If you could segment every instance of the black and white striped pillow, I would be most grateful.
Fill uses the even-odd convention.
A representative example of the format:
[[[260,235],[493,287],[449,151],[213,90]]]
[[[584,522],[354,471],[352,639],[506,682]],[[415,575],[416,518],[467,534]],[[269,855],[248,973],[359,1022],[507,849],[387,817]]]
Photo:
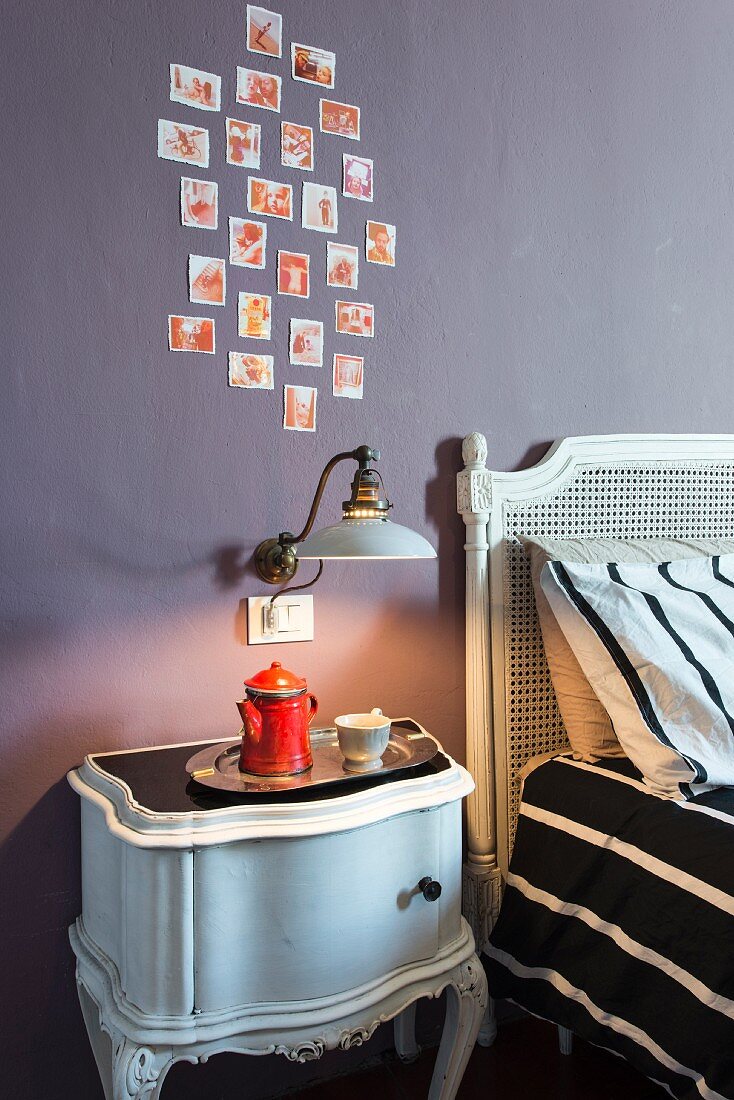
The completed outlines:
[[[567,562],[550,562],[544,567],[540,581],[556,619],[592,687],[609,714],[620,743],[655,792],[670,798],[685,798],[724,785],[734,785],[734,554],[664,563],[586,565]]]

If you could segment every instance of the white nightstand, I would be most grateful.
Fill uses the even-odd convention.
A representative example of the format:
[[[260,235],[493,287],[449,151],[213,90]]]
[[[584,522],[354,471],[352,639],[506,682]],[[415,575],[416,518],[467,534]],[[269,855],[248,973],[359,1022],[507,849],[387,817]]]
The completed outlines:
[[[178,1060],[203,1061],[219,1052],[279,1053],[296,1062],[319,1058],[325,1050],[363,1044],[381,1023],[395,1018],[396,1047],[404,1058],[416,1052],[413,1028],[415,1000],[449,989],[446,1021],[430,1092],[431,1100],[454,1098],[487,1001],[486,981],[468,925],[461,916],[461,800],[474,788],[469,773],[442,753],[419,769],[349,785],[347,794],[332,786],[319,800],[303,792],[268,802],[251,799],[235,805],[188,782],[183,768],[197,746],[186,745],[90,756],[68,778],[82,799],[83,913],[70,931],[83,1014],[108,1100],[157,1100],[168,1069]],[[441,892],[423,882],[424,878],[440,882]]]

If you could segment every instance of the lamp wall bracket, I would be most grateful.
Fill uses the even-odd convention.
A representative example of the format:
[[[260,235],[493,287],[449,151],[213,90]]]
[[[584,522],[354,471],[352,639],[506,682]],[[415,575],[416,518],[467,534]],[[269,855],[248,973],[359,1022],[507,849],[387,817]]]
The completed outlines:
[[[253,556],[256,570],[261,579],[270,584],[283,584],[293,577],[297,568],[296,546],[306,538],[311,531],[327,481],[333,469],[338,463],[350,459],[358,462],[359,472],[369,471],[370,462],[379,461],[380,451],[363,444],[353,451],[339,453],[332,457],[323,469],[303,531],[296,535],[289,532],[282,532],[278,538],[265,539],[257,547]]]
[[[254,564],[259,577],[266,582],[272,584],[282,584],[292,579],[298,569],[298,563],[294,548],[290,545],[284,545],[280,538],[270,538],[261,542],[256,549],[254,555]]]

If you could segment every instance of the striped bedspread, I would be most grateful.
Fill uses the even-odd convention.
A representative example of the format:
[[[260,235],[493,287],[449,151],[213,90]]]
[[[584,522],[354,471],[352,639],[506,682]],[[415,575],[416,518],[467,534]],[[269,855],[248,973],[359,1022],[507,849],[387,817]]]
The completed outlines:
[[[514,853],[501,910],[488,950],[490,995],[512,1000],[530,1012],[567,1027],[592,1042],[619,1054],[676,1097],[734,1100],[734,788],[720,788],[685,802],[672,802],[649,794],[629,760],[617,760],[588,765],[563,757],[544,764],[526,779]]]

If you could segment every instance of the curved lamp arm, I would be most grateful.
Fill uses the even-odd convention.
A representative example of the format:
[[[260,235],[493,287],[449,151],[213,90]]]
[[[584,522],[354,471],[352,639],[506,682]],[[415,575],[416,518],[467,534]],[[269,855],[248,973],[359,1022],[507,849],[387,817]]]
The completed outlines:
[[[261,579],[272,584],[279,584],[289,580],[295,574],[298,564],[295,547],[308,536],[313,527],[328,479],[336,465],[342,461],[352,459],[358,463],[360,470],[369,468],[370,461],[379,461],[380,452],[363,444],[351,452],[341,452],[332,457],[322,471],[304,528],[297,536],[287,531],[282,533],[276,538],[270,538],[262,541],[256,548],[253,556],[256,569]]]

